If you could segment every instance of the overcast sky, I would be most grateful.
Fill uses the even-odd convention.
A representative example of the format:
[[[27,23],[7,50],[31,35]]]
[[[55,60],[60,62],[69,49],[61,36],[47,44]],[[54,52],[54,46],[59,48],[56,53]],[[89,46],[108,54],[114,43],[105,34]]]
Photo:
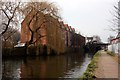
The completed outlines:
[[[111,13],[109,12],[112,12],[114,8],[113,7],[117,2],[119,0],[49,0],[53,2],[54,2],[60,7],[61,15],[65,23],[67,23],[71,26],[76,29],[76,31],[81,33],[82,35],[87,36],[99,35],[104,43],[105,41],[106,43],[108,36],[112,35],[115,36],[117,35],[115,33],[108,30],[110,25],[112,25],[109,21],[113,19],[113,17]]]
[[[74,27],[76,31],[81,33],[84,36],[91,36],[96,35],[100,36],[103,42],[106,42],[108,37],[111,36],[109,35],[115,36],[118,34],[109,30],[110,28],[110,26],[114,25],[108,21],[112,21],[113,17],[113,16],[110,12],[114,13],[114,7],[112,6],[117,5],[118,0],[48,0],[51,2],[55,2],[55,3],[60,9],[60,13],[62,17],[64,22],[68,24],[68,25]]]

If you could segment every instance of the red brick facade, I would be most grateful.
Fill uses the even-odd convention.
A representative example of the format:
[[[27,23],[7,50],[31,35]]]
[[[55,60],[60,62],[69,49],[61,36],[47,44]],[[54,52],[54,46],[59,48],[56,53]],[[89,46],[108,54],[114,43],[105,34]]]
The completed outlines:
[[[41,28],[34,34],[34,38],[33,41],[36,41],[38,38],[38,41],[34,44],[35,46],[42,45],[46,45],[47,47],[47,49],[48,55],[51,49],[55,50],[59,55],[59,53],[63,53],[65,52],[67,47],[79,47],[84,45],[85,43],[85,38],[82,36],[78,34],[76,34],[74,29],[69,26],[67,25],[69,24],[64,24],[63,22],[58,20],[59,19],[56,19],[49,15],[44,15],[43,13],[39,13],[34,19],[33,17],[32,23],[31,21],[30,27],[32,30],[36,30],[39,26]],[[30,12],[25,18],[22,23],[21,32],[21,42],[24,43],[25,43],[30,40],[31,36],[31,33],[29,29],[28,24],[32,18],[35,14],[35,10],[34,10]],[[45,37],[39,38],[39,34]]]

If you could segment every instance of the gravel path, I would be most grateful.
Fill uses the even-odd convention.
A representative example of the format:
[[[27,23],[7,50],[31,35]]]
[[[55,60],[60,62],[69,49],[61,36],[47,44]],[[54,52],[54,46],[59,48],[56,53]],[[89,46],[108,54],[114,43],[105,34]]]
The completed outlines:
[[[108,55],[105,51],[101,51],[101,52],[100,56],[98,60],[98,65],[97,63],[98,67],[95,71],[95,74],[97,78],[118,78],[118,58],[117,60],[113,58],[113,56]]]

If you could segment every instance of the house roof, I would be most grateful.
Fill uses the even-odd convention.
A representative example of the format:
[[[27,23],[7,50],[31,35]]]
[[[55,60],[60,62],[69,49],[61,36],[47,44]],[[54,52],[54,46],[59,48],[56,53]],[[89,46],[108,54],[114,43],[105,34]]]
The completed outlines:
[[[72,28],[72,31],[75,32],[75,28]]]
[[[64,27],[67,29],[65,30],[69,30],[69,28],[68,24],[64,24]]]

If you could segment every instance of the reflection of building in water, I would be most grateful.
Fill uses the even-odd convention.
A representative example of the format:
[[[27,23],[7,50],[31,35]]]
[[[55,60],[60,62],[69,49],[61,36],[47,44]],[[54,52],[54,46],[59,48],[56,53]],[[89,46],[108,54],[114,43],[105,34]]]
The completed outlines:
[[[65,72],[66,66],[66,62],[64,57],[61,57],[60,56],[56,57],[52,58],[54,57],[49,57],[43,58],[45,57],[39,57],[38,59],[38,57],[34,59],[27,58],[26,62],[25,63],[21,65],[21,75],[19,75],[23,78],[57,78],[61,75],[59,74],[63,74],[64,70]]]
[[[15,61],[9,60],[5,61],[3,61],[2,64],[2,73],[3,71],[2,75],[3,79],[6,78],[20,78],[20,67],[22,63],[20,62],[22,61],[13,60]]]
[[[84,68],[85,64],[87,66],[85,58],[86,59],[87,59],[84,53],[75,53],[73,54],[72,52],[72,54],[57,56],[37,57],[30,57],[24,58],[24,62],[23,60],[15,60],[3,61],[3,77],[8,77],[13,79],[14,78],[22,78],[17,80],[23,80],[25,78],[57,78],[61,77],[61,78],[65,76],[65,75],[70,76],[76,77],[78,75],[79,78],[78,72],[79,74],[83,74],[85,67]],[[82,63],[84,63],[84,67],[82,64]],[[91,60],[86,60],[89,61]],[[70,74],[68,73],[71,72]],[[80,69],[81,68],[83,69]],[[78,71],[79,70],[81,71]]]
[[[21,72],[20,76],[23,78],[45,78],[47,70],[46,72],[46,66],[47,66],[44,61],[39,61],[39,58],[38,57],[34,59],[32,59],[32,61],[28,59],[25,63],[21,65]],[[29,60],[29,61],[28,62],[28,60]]]
[[[63,56],[59,56],[51,57],[49,56],[45,58],[44,57],[28,58],[26,60],[21,66],[21,75],[20,73],[21,78],[55,78],[62,77],[68,73],[68,71],[69,71],[75,67],[75,66],[79,66],[81,65],[83,60],[84,60],[84,57],[80,57],[83,55],[79,54],[75,54],[73,55]]]

